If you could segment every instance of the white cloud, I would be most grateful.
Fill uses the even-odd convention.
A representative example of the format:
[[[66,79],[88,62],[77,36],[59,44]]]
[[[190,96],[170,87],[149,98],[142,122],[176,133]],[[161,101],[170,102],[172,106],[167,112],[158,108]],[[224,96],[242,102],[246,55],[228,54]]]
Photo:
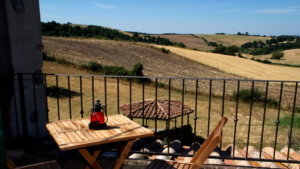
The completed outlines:
[[[95,3],[97,7],[108,9],[117,9],[117,7],[116,6],[106,5],[98,3]]]
[[[298,11],[294,9],[281,9],[269,8],[267,9],[263,9],[255,11],[255,12],[260,13],[273,14],[277,14],[290,13]]]

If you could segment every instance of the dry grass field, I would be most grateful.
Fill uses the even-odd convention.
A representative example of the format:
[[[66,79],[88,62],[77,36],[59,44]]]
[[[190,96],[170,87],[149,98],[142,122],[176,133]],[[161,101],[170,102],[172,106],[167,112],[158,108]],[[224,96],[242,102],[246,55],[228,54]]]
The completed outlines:
[[[157,37],[159,36],[163,38],[166,38],[173,42],[182,42],[189,48],[195,48],[200,49],[205,51],[208,50],[212,50],[215,48],[207,45],[202,38],[198,38],[192,35],[188,34],[161,34],[159,35],[151,34],[151,36]],[[142,36],[144,35],[139,35]]]
[[[162,46],[154,45],[157,47],[163,47],[170,50],[173,53],[177,54],[186,58],[218,69],[227,73],[232,74],[250,79],[269,80],[274,80],[295,81],[300,81],[300,68],[288,67],[272,65],[265,64],[254,61],[247,59],[225,55],[197,51],[180,48],[166,46]]]
[[[296,65],[300,65],[300,49],[289,49],[291,50],[287,50],[283,51],[285,57],[280,60],[271,60],[272,62],[277,63],[285,64]],[[271,58],[272,54],[264,55],[256,55],[258,56],[243,54],[243,56],[247,57],[249,59],[253,57],[255,57],[257,59],[265,60],[265,59],[269,60]]]
[[[223,131],[223,146],[233,143],[234,132],[236,128],[236,142],[237,146],[243,148],[246,144],[248,131],[250,131],[250,144],[259,149],[261,136],[263,119],[263,107],[254,106],[252,110],[250,110],[249,104],[240,103],[238,111],[237,113],[235,109],[236,105],[235,101],[226,100],[224,104],[224,109],[222,106],[222,100],[217,98],[212,98],[210,105],[209,102],[209,98],[204,95],[199,95],[197,102],[197,111],[189,116],[186,116],[182,119],[178,117],[177,122],[177,127],[182,123],[187,125],[187,118],[189,117],[189,122],[194,128],[195,124],[192,117],[197,116],[196,131],[202,137],[206,138],[208,131],[208,119],[210,119],[210,131],[216,124],[222,115],[227,116],[229,120]],[[59,104],[60,106],[58,110],[56,98],[48,98],[49,111],[49,120],[57,120],[58,115],[60,119],[75,118],[80,118],[80,110],[84,111],[84,117],[89,117],[91,108],[93,105],[91,88],[92,84],[91,76],[82,76],[82,97],[83,103],[81,107],[80,96],[73,97],[69,100],[68,98],[59,98]],[[116,79],[106,78],[107,93],[106,91],[107,100],[104,99],[104,81],[103,77],[95,77],[94,80],[95,99],[100,99],[102,103],[106,105],[108,114],[114,114],[118,112],[117,88]],[[276,121],[278,110],[268,108],[266,112],[263,146],[273,146],[276,133],[275,121]],[[50,62],[44,62],[43,71],[45,73],[61,73],[72,72],[75,74],[89,75],[88,72],[82,71],[69,67]],[[159,99],[169,99],[169,93],[167,89],[162,88],[158,88],[157,96],[154,95],[156,92],[154,87],[149,86],[145,86],[144,92],[146,99],[155,99],[155,97]],[[130,99],[130,95],[129,90],[130,86],[128,82],[120,81],[119,89],[120,93],[120,104],[129,103]],[[288,128],[284,127],[279,127],[278,133],[277,147],[281,149],[281,145],[287,145],[287,132]],[[136,84],[132,84],[132,102],[138,101],[142,100],[142,93],[143,89],[141,85]],[[191,93],[184,93],[184,103],[194,109],[196,109],[195,105],[195,94]],[[70,90],[80,92],[79,80],[79,76],[70,76]],[[164,129],[165,125],[164,121],[159,121],[156,123],[153,121],[147,121],[150,128],[158,127],[160,129]],[[175,90],[171,90],[171,100],[175,100],[182,101],[182,93]],[[58,83],[60,87],[68,88],[67,77],[59,76]],[[47,86],[52,86],[56,84],[55,80],[55,76],[47,76]],[[290,114],[288,111],[281,111],[281,117]],[[175,127],[175,121],[171,120],[171,127]],[[133,119],[139,123],[142,124],[141,119]],[[237,118],[240,120],[235,124],[233,119]],[[249,130],[249,121],[252,126]],[[249,115],[252,114],[250,122]]]
[[[222,44],[225,46],[235,45],[240,47],[243,44],[249,42],[256,41],[260,41],[266,42],[264,41],[270,39],[270,37],[266,37],[252,36],[247,36],[229,35],[225,35],[207,34],[197,34],[196,36],[205,38],[206,40],[218,43],[218,44]]]
[[[138,44],[134,43],[113,41],[90,39],[79,39],[63,38],[43,37],[43,42],[45,46],[45,51],[49,54],[58,57],[63,57],[73,62],[80,63],[86,63],[92,61],[98,62],[103,65],[109,65],[122,66],[130,70],[134,64],[138,62],[142,63],[144,68],[143,72],[145,76],[162,77],[182,77],[191,78],[224,79],[248,79],[281,80],[299,80],[299,75],[297,68],[267,65],[249,60],[236,57],[222,55],[183,49],[163,46],[177,54],[164,54],[157,49],[145,44]],[[282,104],[289,105],[293,104],[294,87],[285,85],[283,89],[283,97]],[[223,80],[217,80],[212,83],[212,94],[216,96],[222,96],[223,88]],[[273,83],[269,89],[269,95],[279,100],[279,93],[280,85]],[[226,94],[231,95],[233,91],[237,89],[237,81],[228,81],[226,84]],[[209,92],[209,80],[201,80],[199,86],[199,92],[206,94]],[[195,90],[195,82],[192,80],[185,80],[185,90]],[[182,80],[172,80],[172,86],[182,89]],[[265,82],[257,82],[254,86],[259,88],[262,92],[265,90]],[[251,82],[243,82],[240,89],[251,89]],[[75,71],[68,70],[64,73],[76,74]],[[168,83],[168,81],[160,78],[158,82]],[[57,71],[53,67],[53,71]]]

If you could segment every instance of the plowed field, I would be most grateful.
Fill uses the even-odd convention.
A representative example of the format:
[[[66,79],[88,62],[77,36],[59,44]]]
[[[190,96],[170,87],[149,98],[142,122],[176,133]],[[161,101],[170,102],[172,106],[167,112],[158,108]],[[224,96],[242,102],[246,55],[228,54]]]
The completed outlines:
[[[172,42],[182,42],[189,48],[195,48],[200,49],[205,51],[209,50],[213,50],[215,48],[207,45],[202,38],[198,38],[192,35],[188,34],[164,34],[156,35],[154,34],[150,35],[156,37],[160,36],[160,37],[169,39]],[[142,36],[144,35],[139,35]]]

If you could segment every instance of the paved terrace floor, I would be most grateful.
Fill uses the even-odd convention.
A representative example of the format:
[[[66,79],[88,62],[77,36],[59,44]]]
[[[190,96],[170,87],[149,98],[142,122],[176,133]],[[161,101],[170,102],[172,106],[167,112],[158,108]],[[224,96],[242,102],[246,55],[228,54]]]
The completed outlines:
[[[55,145],[52,146],[32,147],[28,150],[24,151],[23,149],[12,149],[7,151],[7,155],[15,162],[17,166],[27,165],[39,162],[43,162],[52,160],[56,160],[60,165],[62,169],[67,169],[72,168],[76,169],[84,168],[87,164],[80,154],[77,150],[63,151],[59,151]],[[260,162],[237,160],[228,160],[212,159],[208,159],[205,163],[201,168],[206,168],[219,169],[224,168],[228,169],[243,168],[243,169],[252,168],[300,168],[300,164],[284,163]],[[189,160],[189,157],[171,156],[166,157],[162,157],[158,155],[153,155],[149,156],[145,154],[130,154],[123,164],[122,169],[132,169],[133,167],[136,169],[144,169],[153,159],[158,158],[168,158],[172,160],[181,161],[185,161]],[[112,151],[108,150],[111,148],[116,148],[116,150],[122,146],[122,144],[109,144],[106,150],[104,150],[97,160],[103,168],[107,169],[112,168],[116,160],[117,155],[118,155],[117,151]],[[228,145],[225,149],[220,150],[216,149],[217,150],[210,155],[214,156],[229,157],[232,153],[232,146]],[[269,147],[265,147],[262,154],[262,158],[272,159],[273,149]],[[278,150],[276,153],[276,159],[286,159],[287,148],[283,148],[280,152]],[[235,157],[245,157],[246,155],[245,150],[235,147]],[[291,159],[300,161],[300,153],[291,149],[290,152],[290,157]],[[259,156],[258,152],[255,148],[250,146],[248,150],[249,151],[248,158]],[[184,146],[181,150],[183,154],[187,153],[194,149],[193,145],[189,146]],[[163,145],[161,141],[161,147],[158,148],[162,151],[167,148],[167,145]],[[177,141],[172,142],[176,142],[175,146],[170,144],[171,148],[177,150],[176,145],[179,145]],[[133,146],[133,149],[137,150],[137,147]],[[93,146],[90,149],[91,153],[93,150]]]

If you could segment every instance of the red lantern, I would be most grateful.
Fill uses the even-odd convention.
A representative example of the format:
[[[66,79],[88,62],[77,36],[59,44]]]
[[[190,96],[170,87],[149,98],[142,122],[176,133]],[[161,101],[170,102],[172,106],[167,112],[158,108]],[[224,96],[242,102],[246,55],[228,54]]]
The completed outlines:
[[[93,108],[91,110],[92,113],[90,117],[90,121],[89,128],[92,129],[101,129],[107,126],[105,121],[104,110],[104,106],[101,106],[100,100],[96,100],[97,103],[95,103]]]

